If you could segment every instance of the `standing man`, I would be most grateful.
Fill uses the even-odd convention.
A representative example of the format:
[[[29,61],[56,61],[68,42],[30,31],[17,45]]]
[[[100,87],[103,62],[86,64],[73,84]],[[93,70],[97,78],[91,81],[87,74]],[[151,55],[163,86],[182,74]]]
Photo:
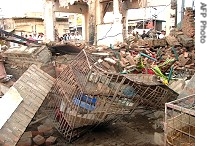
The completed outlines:
[[[147,35],[149,34],[146,34],[145,30],[143,30],[143,34],[141,36],[142,40],[143,39],[150,36]]]
[[[159,34],[159,39],[161,39],[165,37],[166,32],[163,30],[162,29],[160,36]]]

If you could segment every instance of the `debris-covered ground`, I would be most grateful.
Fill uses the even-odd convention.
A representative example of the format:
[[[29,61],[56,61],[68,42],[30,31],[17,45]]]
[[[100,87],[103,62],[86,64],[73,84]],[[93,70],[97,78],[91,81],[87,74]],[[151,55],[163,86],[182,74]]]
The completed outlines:
[[[146,111],[141,109],[136,110],[131,116],[125,116],[121,118],[117,121],[108,126],[99,127],[89,132],[71,144],[68,143],[57,130],[53,128],[53,125],[49,119],[42,113],[44,113],[41,108],[37,114],[34,119],[28,127],[25,133],[32,133],[31,136],[33,139],[37,134],[41,135],[45,138],[54,137],[56,138],[55,146],[128,146],[126,145],[135,146],[157,146],[163,144],[163,121],[164,111],[157,111],[155,112],[150,110]],[[26,139],[29,134],[24,134]],[[28,139],[30,139],[30,135],[29,137]]]
[[[165,87],[166,91],[176,93],[180,94],[184,88],[192,94],[194,93],[193,87],[186,89],[187,82],[194,76],[195,68],[195,57],[194,34],[194,30],[190,23],[184,21],[192,22],[193,12],[188,8],[183,23],[184,30],[175,29],[171,31],[170,35],[162,39],[139,39],[134,36],[128,38],[126,42],[122,43],[112,44],[108,46],[90,46],[82,42],[48,43],[50,44],[39,46],[21,46],[20,48],[4,49],[0,55],[0,97],[3,97],[9,89],[22,75],[32,64],[36,66],[37,70],[32,67],[36,73],[45,73],[54,81],[66,68],[82,49],[89,60],[85,60],[83,63],[91,63],[101,68],[102,72],[107,72],[111,74],[119,74],[123,75],[128,74],[136,75],[148,74],[152,76],[152,82],[158,83],[157,86]],[[121,118],[107,127],[98,127],[81,137],[70,145],[55,128],[56,127],[52,122],[44,108],[47,104],[43,102],[35,116],[30,116],[32,119],[21,138],[16,140],[19,146],[51,145],[64,146],[68,145],[77,146],[93,146],[97,145],[104,146],[124,146],[150,146],[163,145],[164,140],[163,136],[164,110],[163,106],[170,98],[158,100],[161,104],[162,111],[158,110],[146,110],[141,107],[145,104],[139,104],[132,115],[125,115]],[[33,75],[39,79],[39,75],[29,71],[33,79]],[[154,101],[150,101],[149,107],[156,106]],[[72,78],[65,77],[63,74],[65,80],[70,82]],[[73,87],[69,85],[66,91]],[[31,79],[30,86],[33,86],[33,83]],[[75,59],[80,62],[80,57]],[[153,94],[148,96],[154,98]],[[56,97],[65,99],[67,97]],[[27,83],[29,80],[22,80]],[[143,99],[140,103],[146,102]],[[26,74],[29,79],[30,75]],[[153,90],[148,91],[152,92]]]

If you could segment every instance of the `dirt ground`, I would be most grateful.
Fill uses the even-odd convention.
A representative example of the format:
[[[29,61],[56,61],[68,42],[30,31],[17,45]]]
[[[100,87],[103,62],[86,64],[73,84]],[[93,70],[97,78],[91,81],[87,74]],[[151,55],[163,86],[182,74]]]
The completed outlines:
[[[108,126],[104,127],[97,128],[85,134],[85,135],[81,137],[77,140],[70,144],[67,142],[57,130],[54,130],[53,136],[57,137],[57,142],[52,146],[157,146],[161,145],[156,142],[161,140],[159,137],[156,141],[154,137],[155,132],[160,133],[162,136],[163,132],[163,128],[161,126],[161,122],[157,122],[159,118],[160,119],[162,120],[161,116],[156,117],[154,116],[154,112],[148,111],[142,113],[142,110],[138,110],[131,115],[132,116],[127,116],[123,117],[114,123]],[[35,130],[39,125],[50,121],[49,119],[46,119],[30,127],[28,127],[26,131],[33,130]],[[42,114],[38,114],[37,113],[36,118],[41,118],[39,117],[44,116],[42,112]]]
[[[106,127],[101,127],[87,133],[82,137],[70,144],[65,140],[59,132],[55,129],[54,130],[53,136],[57,137],[57,141],[56,142],[53,146],[159,146],[160,144],[163,140],[159,137],[155,137],[155,133],[157,133],[162,136],[163,134],[163,124],[160,122],[163,121],[163,116],[161,117],[154,116],[154,112],[148,111],[144,112],[146,111],[139,109],[141,110],[137,110],[130,116],[126,116],[122,118],[116,122]],[[50,121],[49,119],[45,119],[31,126],[27,126],[26,132],[29,131],[37,131],[37,127],[42,124]],[[9,74],[13,73],[14,78],[18,79],[18,77],[25,71],[23,70],[18,70],[21,72],[17,72],[17,70],[14,66],[14,69],[9,69],[8,72]],[[40,109],[36,115],[33,119],[33,121],[34,121],[41,118],[45,116],[43,111]],[[16,74],[14,74],[15,71]]]

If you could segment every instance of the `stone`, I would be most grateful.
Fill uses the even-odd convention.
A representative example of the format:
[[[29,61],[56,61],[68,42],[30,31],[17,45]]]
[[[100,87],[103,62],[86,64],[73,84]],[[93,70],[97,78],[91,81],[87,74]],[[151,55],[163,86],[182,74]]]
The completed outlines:
[[[49,146],[55,143],[57,138],[58,137],[49,136],[51,137],[47,138],[45,142],[46,146]]]
[[[30,138],[21,138],[18,142],[16,146],[31,146],[32,144],[32,139]]]
[[[41,145],[41,144],[45,143],[45,138],[43,136],[39,135],[38,135],[34,137],[33,140],[37,145]]]

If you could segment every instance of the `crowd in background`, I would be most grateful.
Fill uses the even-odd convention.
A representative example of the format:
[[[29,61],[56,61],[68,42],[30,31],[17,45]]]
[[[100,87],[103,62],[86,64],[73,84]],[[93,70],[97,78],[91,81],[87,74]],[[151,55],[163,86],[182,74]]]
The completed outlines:
[[[28,35],[28,34],[23,35],[25,34],[21,33],[21,36],[26,38],[30,40],[38,41],[39,42],[43,42],[44,40],[44,34],[43,33],[35,34],[37,33],[31,34]]]
[[[59,41],[63,41],[64,39],[64,41],[71,40],[83,40],[83,38],[81,34],[77,31],[74,32],[63,34],[63,36],[59,38]]]
[[[150,38],[161,39],[165,37],[166,33],[166,31],[162,30],[159,32],[153,30],[149,30],[147,33],[144,29],[142,34],[138,34],[140,33],[138,31],[134,31],[131,33],[129,33],[130,36],[134,36],[139,39],[141,38],[142,39]]]

